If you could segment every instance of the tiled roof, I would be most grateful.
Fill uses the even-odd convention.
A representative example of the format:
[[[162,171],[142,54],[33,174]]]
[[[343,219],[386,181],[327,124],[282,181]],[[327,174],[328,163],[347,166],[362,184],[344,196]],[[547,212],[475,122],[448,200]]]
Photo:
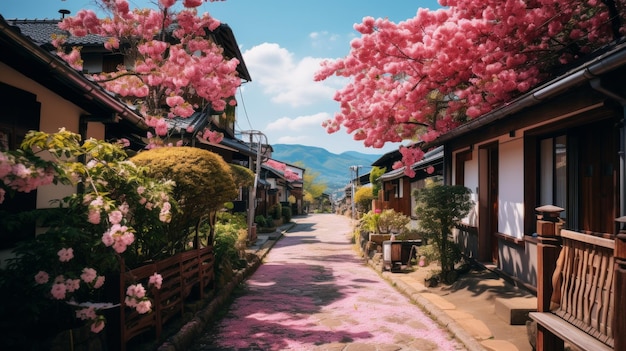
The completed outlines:
[[[15,19],[11,20],[6,20],[9,24],[18,28],[24,36],[27,36],[37,44],[41,46],[50,43],[53,34],[62,34],[66,35],[69,33],[58,28],[59,20],[36,20],[24,19],[22,20]],[[102,46],[107,40],[103,37],[91,34],[83,37],[68,36],[67,44],[71,45],[98,46]]]
[[[52,34],[69,34],[58,28],[58,20],[17,19],[5,20],[11,25],[19,28],[22,34],[28,37],[38,45],[42,46],[50,44],[52,39]],[[237,71],[241,79],[250,82],[251,78],[246,66],[231,28],[223,22],[217,29],[212,32],[215,42],[223,48],[226,57],[231,58],[237,58],[239,61]],[[91,34],[83,37],[68,36],[66,42],[69,45],[96,47],[100,47],[104,50],[103,46],[107,39],[101,36]]]
[[[423,159],[415,163],[411,166],[414,171],[420,170],[432,165],[443,162],[443,146],[439,146],[434,149],[430,151],[425,153]],[[404,177],[405,166],[386,173],[379,177],[379,180],[383,180],[387,181]]]

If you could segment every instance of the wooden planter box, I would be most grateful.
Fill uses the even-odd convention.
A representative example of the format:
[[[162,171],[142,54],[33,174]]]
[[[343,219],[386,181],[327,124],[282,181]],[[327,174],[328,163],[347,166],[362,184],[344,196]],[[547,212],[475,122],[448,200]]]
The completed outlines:
[[[413,257],[417,257],[418,253],[417,249],[411,252],[413,246],[422,246],[422,240],[416,240],[392,241],[388,240],[383,242],[383,270],[393,270],[399,266],[408,265],[410,261]]]
[[[369,236],[369,241],[373,242],[378,245],[382,245],[384,241],[387,241],[391,239],[391,234],[386,234],[370,233]]]

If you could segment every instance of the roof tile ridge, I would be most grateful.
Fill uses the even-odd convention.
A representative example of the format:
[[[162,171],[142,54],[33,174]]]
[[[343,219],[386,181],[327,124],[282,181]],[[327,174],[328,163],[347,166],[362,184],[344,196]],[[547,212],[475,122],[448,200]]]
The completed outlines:
[[[20,19],[16,18],[14,19],[7,19],[6,21],[10,23],[17,24],[17,23],[24,24],[56,24],[60,22],[60,20],[58,19],[46,19],[48,18],[42,19],[36,19],[38,18],[32,19],[26,18]]]

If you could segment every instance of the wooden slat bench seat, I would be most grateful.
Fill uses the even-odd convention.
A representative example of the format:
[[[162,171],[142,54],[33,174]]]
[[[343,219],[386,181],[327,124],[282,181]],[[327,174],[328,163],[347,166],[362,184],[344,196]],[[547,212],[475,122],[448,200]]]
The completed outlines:
[[[562,340],[566,341],[571,344],[582,350],[597,351],[612,351],[613,349],[587,333],[575,327],[571,324],[554,313],[548,312],[532,312],[528,315],[539,324],[544,327],[549,331]]]
[[[614,304],[614,240],[589,235],[561,229],[561,247],[552,281],[553,294],[552,294],[550,311],[542,311],[530,313],[530,318],[537,322],[538,329],[545,340],[537,340],[538,343],[550,344],[557,349],[562,349],[563,341],[573,345],[583,350],[614,350],[613,330]],[[562,342],[556,342],[554,337],[558,338]],[[543,347],[538,349],[552,349]]]

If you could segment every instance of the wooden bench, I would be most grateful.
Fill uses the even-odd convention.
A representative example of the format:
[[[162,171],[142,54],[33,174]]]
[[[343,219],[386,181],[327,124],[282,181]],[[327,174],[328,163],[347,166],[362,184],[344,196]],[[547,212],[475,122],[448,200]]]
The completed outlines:
[[[537,322],[537,350],[563,350],[565,342],[583,350],[614,350],[613,324],[615,311],[614,284],[615,260],[614,256],[615,240],[565,230],[560,230],[561,248],[552,278],[552,292],[549,311],[530,312],[530,318]]]

